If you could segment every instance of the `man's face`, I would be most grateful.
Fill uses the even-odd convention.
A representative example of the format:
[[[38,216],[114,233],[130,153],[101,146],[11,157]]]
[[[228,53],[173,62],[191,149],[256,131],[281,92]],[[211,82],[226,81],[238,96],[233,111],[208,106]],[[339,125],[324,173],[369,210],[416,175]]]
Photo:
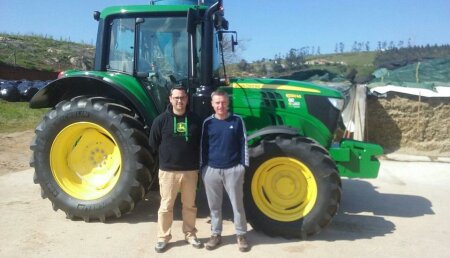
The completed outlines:
[[[169,99],[174,111],[181,113],[184,113],[186,109],[186,106],[188,102],[188,98],[185,92],[186,91],[176,89],[174,90],[173,90],[171,95],[169,98]]]
[[[226,96],[216,95],[212,97],[212,101],[211,101],[213,109],[217,115],[223,116],[227,115],[228,112],[229,100]]]

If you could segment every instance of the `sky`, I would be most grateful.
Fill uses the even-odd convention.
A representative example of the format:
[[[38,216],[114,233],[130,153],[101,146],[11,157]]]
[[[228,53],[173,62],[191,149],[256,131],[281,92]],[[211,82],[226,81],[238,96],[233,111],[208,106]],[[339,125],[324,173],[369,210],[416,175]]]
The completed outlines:
[[[450,0],[444,0],[328,0],[224,0],[225,16],[230,23],[230,30],[236,30],[242,47],[239,53],[241,58],[251,62],[264,58],[271,59],[276,55],[283,56],[291,49],[299,49],[303,47],[314,47],[316,53],[319,47],[321,54],[334,53],[337,43],[344,43],[344,51],[349,51],[354,42],[369,42],[370,50],[376,50],[379,41],[392,41],[396,44],[401,41],[415,45],[438,44],[450,44]],[[60,0],[0,0],[0,33],[33,34],[91,44],[95,44],[96,39],[97,23],[92,16],[93,11],[101,10],[110,5],[149,4],[150,0],[78,0],[74,1]]]

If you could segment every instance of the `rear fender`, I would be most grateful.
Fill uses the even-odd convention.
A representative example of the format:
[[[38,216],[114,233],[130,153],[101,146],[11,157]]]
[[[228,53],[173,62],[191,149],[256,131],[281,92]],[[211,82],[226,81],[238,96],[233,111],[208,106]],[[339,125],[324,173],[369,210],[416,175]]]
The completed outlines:
[[[102,77],[90,76],[75,76],[71,77],[66,77],[53,81],[37,92],[30,101],[30,108],[41,108],[54,107],[55,105],[63,100],[68,100],[74,97],[83,95],[90,96],[99,96],[118,100],[123,104],[135,110],[144,120],[145,124],[150,125],[152,120],[157,115],[154,107],[149,109],[143,105],[143,102],[137,99],[131,92],[127,91],[124,87],[119,85],[113,81],[105,81]],[[147,103],[152,103],[151,99],[147,97]],[[148,113],[147,110],[153,111]]]

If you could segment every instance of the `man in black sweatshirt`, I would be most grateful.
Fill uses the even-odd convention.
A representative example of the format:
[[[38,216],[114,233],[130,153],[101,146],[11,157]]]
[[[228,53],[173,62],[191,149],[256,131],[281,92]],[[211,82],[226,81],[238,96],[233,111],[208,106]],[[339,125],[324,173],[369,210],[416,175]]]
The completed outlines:
[[[159,152],[159,178],[161,201],[158,213],[158,231],[157,235],[158,239],[155,248],[155,252],[164,252],[171,237],[171,228],[173,220],[173,208],[179,190],[181,193],[183,225],[182,228],[186,242],[197,248],[202,248],[203,244],[197,239],[196,234],[197,230],[195,226],[197,211],[195,203],[199,164],[199,151],[201,128],[201,123],[198,117],[193,113],[186,109],[188,98],[186,89],[181,87],[172,88],[169,98],[170,104],[165,112],[156,117],[152,125],[149,139],[149,143],[153,153]]]

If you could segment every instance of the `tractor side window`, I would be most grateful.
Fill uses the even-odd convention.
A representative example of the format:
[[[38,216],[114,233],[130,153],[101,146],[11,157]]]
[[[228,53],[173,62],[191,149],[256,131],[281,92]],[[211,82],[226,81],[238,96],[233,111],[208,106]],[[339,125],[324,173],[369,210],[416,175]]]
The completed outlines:
[[[132,74],[133,70],[134,49],[134,45],[135,25],[134,19],[129,18],[127,19],[117,19],[112,22],[111,27],[110,47],[109,52],[109,57],[107,65],[107,70],[113,70],[127,73]]]

